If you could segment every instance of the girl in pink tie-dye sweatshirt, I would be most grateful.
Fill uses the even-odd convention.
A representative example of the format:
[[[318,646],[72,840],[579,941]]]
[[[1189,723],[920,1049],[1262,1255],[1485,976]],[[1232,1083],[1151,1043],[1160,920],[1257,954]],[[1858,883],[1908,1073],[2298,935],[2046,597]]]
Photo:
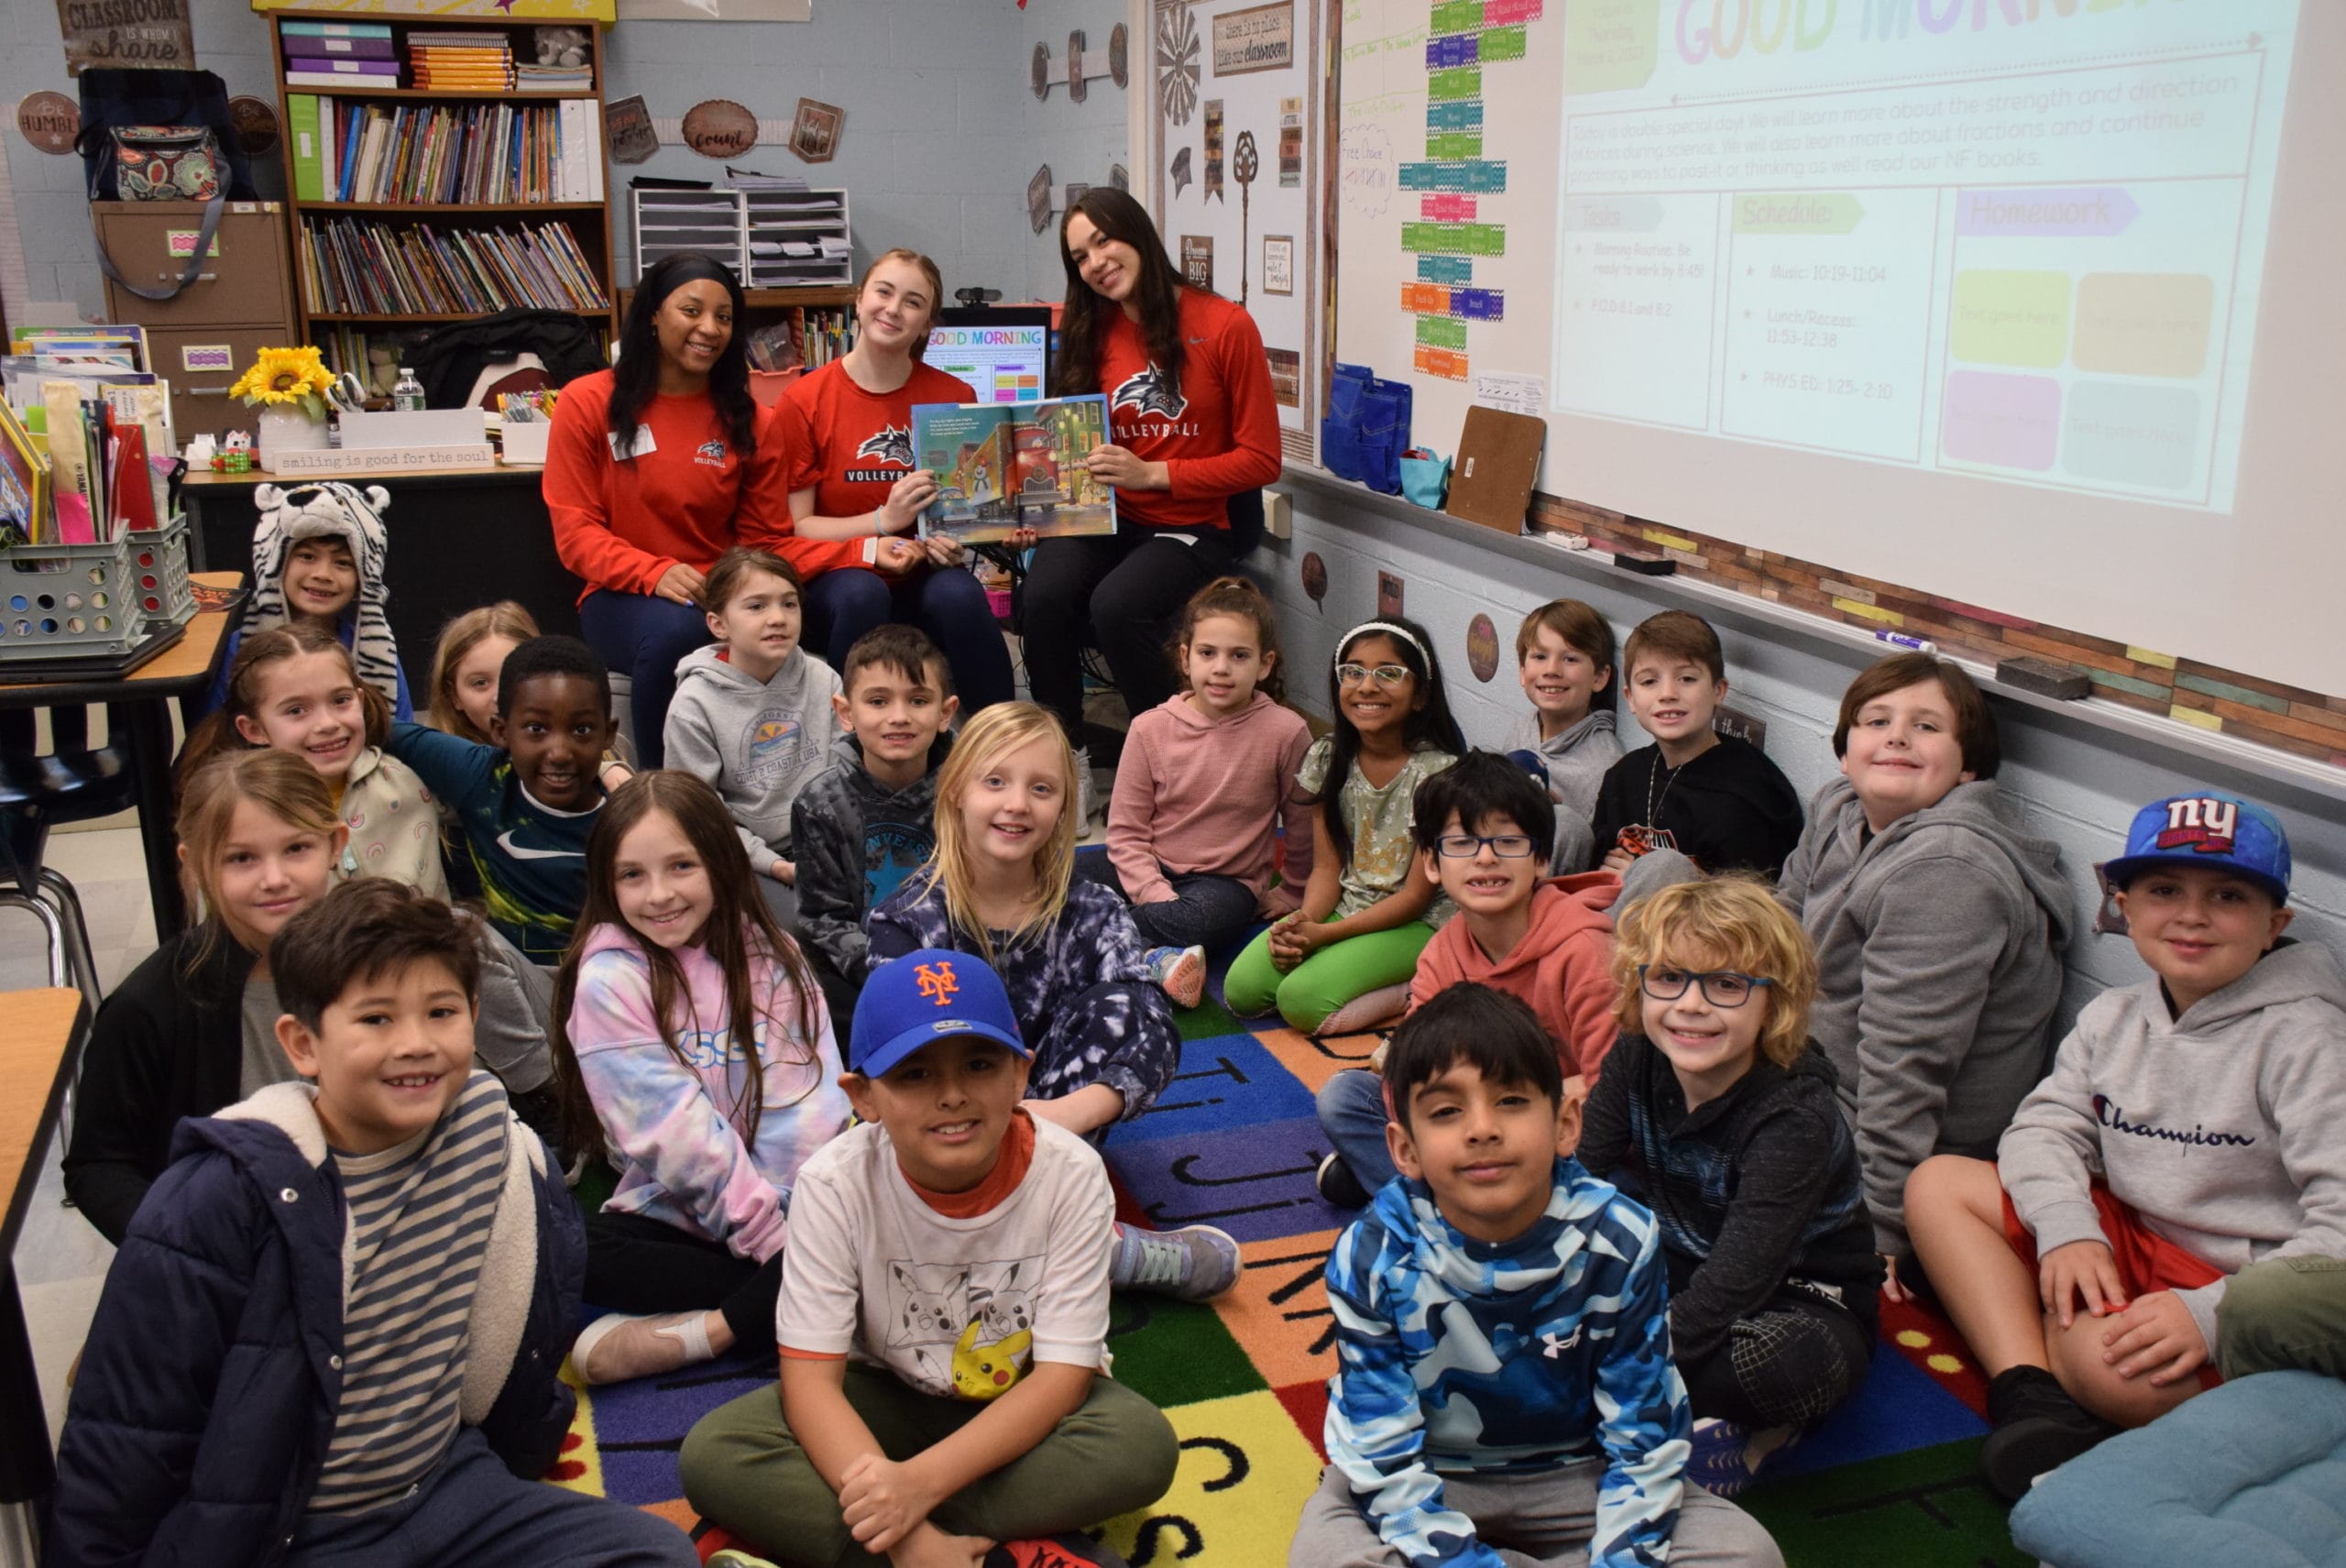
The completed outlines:
[[[742,1345],[772,1351],[791,1188],[802,1164],[849,1123],[838,1050],[820,992],[798,948],[768,915],[729,814],[711,786],[689,773],[661,770],[633,778],[610,796],[587,844],[586,898],[556,985],[554,1034],[568,1146],[619,1170],[617,1189],[587,1223],[586,1300],[616,1310],[589,1325],[573,1348],[572,1362],[586,1383],[604,1383],[663,1372]]]

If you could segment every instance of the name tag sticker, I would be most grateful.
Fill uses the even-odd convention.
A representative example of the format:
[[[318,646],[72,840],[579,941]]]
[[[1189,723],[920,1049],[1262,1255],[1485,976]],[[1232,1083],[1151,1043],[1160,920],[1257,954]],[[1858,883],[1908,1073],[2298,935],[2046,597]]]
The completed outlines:
[[[657,452],[656,443],[651,428],[648,424],[639,424],[632,440],[624,449],[617,433],[608,433],[607,436],[615,461],[622,461],[633,456],[641,456]]]

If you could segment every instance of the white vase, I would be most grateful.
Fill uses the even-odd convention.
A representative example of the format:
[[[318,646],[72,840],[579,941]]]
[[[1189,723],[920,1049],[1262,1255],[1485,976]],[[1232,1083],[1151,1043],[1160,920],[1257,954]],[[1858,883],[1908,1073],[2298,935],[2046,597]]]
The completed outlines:
[[[312,419],[298,406],[266,406],[258,410],[257,466],[265,471],[276,472],[279,454],[327,448],[330,444],[327,423],[322,419]]]

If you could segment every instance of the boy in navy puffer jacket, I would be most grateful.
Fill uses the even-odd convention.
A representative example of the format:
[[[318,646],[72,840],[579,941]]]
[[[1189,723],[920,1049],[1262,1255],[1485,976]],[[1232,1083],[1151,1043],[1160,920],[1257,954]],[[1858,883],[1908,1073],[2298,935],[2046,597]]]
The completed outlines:
[[[277,1040],[307,1082],[274,1085],[215,1116],[181,1124],[170,1166],[140,1206],[109,1274],[68,1411],[46,1562],[55,1568],[155,1560],[224,1567],[352,1560],[390,1565],[485,1562],[641,1567],[695,1563],[690,1543],[668,1524],[636,1510],[535,1483],[557,1454],[575,1401],[555,1376],[576,1326],[585,1245],[576,1208],[534,1135],[514,1119],[497,1079],[472,1068],[472,1020],[479,986],[476,938],[469,919],[392,880],[345,883],[284,927],[269,955],[282,1005]]]

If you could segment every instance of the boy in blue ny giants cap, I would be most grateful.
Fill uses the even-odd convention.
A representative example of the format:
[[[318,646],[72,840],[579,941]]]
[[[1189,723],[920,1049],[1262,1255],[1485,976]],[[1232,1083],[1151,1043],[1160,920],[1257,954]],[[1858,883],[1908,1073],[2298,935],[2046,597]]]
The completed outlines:
[[[1171,1482],[1178,1451],[1171,1427],[1153,1404],[1108,1377],[1109,1267],[1114,1201],[1101,1157],[1081,1138],[1021,1108],[1031,1061],[1001,979],[977,957],[924,948],[875,969],[857,1004],[845,1088],[861,1121],[805,1164],[794,1190],[777,1320],[782,1395],[762,1388],[714,1411],[693,1429],[680,1457],[685,1494],[703,1515],[778,1563],[983,1561],[992,1568],[1122,1562],[1076,1531],[1153,1503]]]
[[[1907,1214],[1918,1254],[1948,1311],[1991,1377],[1982,1471],[2008,1498],[2116,1430],[2145,1423],[2217,1380],[2264,1365],[2256,1346],[2301,1333],[2326,1300],[2337,1347],[2336,1263],[2309,1264],[2346,1255],[2346,973],[2325,947],[2286,940],[2291,853],[2282,825],[2261,806],[2209,789],[2153,802],[2135,815],[2123,854],[2104,868],[2151,978],[2106,992],[2085,1008],[2047,1078],[2023,1101],[1991,1164],[1942,1155],[1920,1165],[1907,1186]]]

